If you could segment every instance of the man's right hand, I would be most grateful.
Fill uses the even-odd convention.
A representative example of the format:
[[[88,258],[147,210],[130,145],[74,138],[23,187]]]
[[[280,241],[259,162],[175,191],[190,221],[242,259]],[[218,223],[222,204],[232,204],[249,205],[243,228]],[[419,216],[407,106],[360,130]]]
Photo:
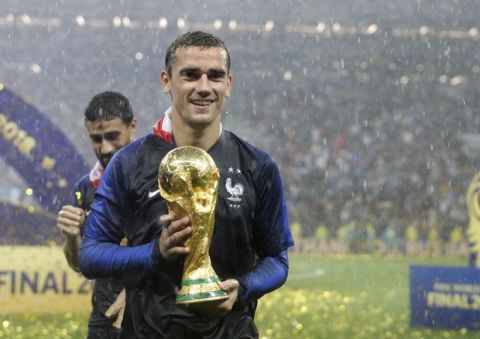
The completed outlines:
[[[69,205],[65,205],[62,210],[58,212],[57,219],[57,226],[61,231],[67,238],[72,237],[76,237],[80,235],[85,219],[85,213],[83,209]]]
[[[176,219],[171,215],[164,215],[160,217],[160,223],[163,227],[159,241],[160,251],[163,258],[170,261],[175,259],[178,255],[185,254],[185,255],[189,253],[189,248],[185,246],[185,242],[191,237],[192,233],[191,221],[189,217],[185,217],[180,219]]]

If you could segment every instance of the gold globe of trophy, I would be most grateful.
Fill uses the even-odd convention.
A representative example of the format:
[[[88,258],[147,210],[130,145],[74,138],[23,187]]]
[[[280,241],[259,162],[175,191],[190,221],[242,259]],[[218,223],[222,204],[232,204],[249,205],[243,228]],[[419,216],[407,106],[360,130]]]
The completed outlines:
[[[209,249],[214,228],[215,207],[218,194],[217,190],[219,177],[219,171],[210,155],[198,147],[187,146],[177,148],[166,154],[159,167],[158,180],[161,196],[166,200],[170,215],[180,218],[187,216],[191,217],[192,235],[186,242],[186,246],[190,247],[190,251],[185,260],[181,284],[181,288],[177,294],[176,303],[183,304],[204,303],[228,298],[228,293],[220,289],[219,285],[220,281],[211,264]]]

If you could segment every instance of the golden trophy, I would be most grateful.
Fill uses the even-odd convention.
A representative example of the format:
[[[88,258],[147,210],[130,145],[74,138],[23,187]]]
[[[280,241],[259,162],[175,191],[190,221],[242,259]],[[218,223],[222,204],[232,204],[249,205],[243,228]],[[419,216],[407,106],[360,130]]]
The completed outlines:
[[[198,147],[186,146],[177,148],[169,152],[163,159],[159,167],[158,179],[160,194],[166,200],[170,215],[180,218],[187,216],[191,217],[192,235],[186,242],[186,246],[190,247],[190,251],[185,260],[181,284],[181,288],[177,294],[176,302],[182,304],[197,303],[215,301],[228,298],[228,293],[220,289],[219,285],[220,281],[211,264],[209,249],[214,228],[215,208],[218,194],[217,190],[219,177],[219,171],[210,155]]]

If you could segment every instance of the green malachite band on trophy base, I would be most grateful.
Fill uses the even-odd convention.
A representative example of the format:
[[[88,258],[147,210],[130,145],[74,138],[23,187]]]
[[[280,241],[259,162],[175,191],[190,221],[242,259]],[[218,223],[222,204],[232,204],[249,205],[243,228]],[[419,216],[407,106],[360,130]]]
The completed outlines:
[[[182,279],[181,285],[183,286],[187,286],[203,284],[218,283],[220,282],[218,278],[219,277],[213,276],[212,277],[197,279]]]
[[[181,295],[177,295],[176,302],[179,303],[184,303],[199,300],[197,301],[202,301],[205,299],[213,300],[217,298],[219,299],[223,299],[227,296],[228,296],[227,292],[220,290],[219,291],[211,292],[204,292],[192,294]]]

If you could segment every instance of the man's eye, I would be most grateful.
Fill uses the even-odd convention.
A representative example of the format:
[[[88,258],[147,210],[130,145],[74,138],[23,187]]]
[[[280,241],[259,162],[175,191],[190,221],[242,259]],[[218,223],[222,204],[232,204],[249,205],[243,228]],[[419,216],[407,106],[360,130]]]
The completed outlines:
[[[198,75],[194,73],[187,73],[185,76],[186,78],[190,80],[194,80],[198,79]]]
[[[108,141],[113,141],[117,140],[119,136],[117,135],[109,135],[105,136],[105,139]]]
[[[97,143],[101,143],[103,138],[100,136],[90,136],[90,140],[91,138],[92,142]]]

